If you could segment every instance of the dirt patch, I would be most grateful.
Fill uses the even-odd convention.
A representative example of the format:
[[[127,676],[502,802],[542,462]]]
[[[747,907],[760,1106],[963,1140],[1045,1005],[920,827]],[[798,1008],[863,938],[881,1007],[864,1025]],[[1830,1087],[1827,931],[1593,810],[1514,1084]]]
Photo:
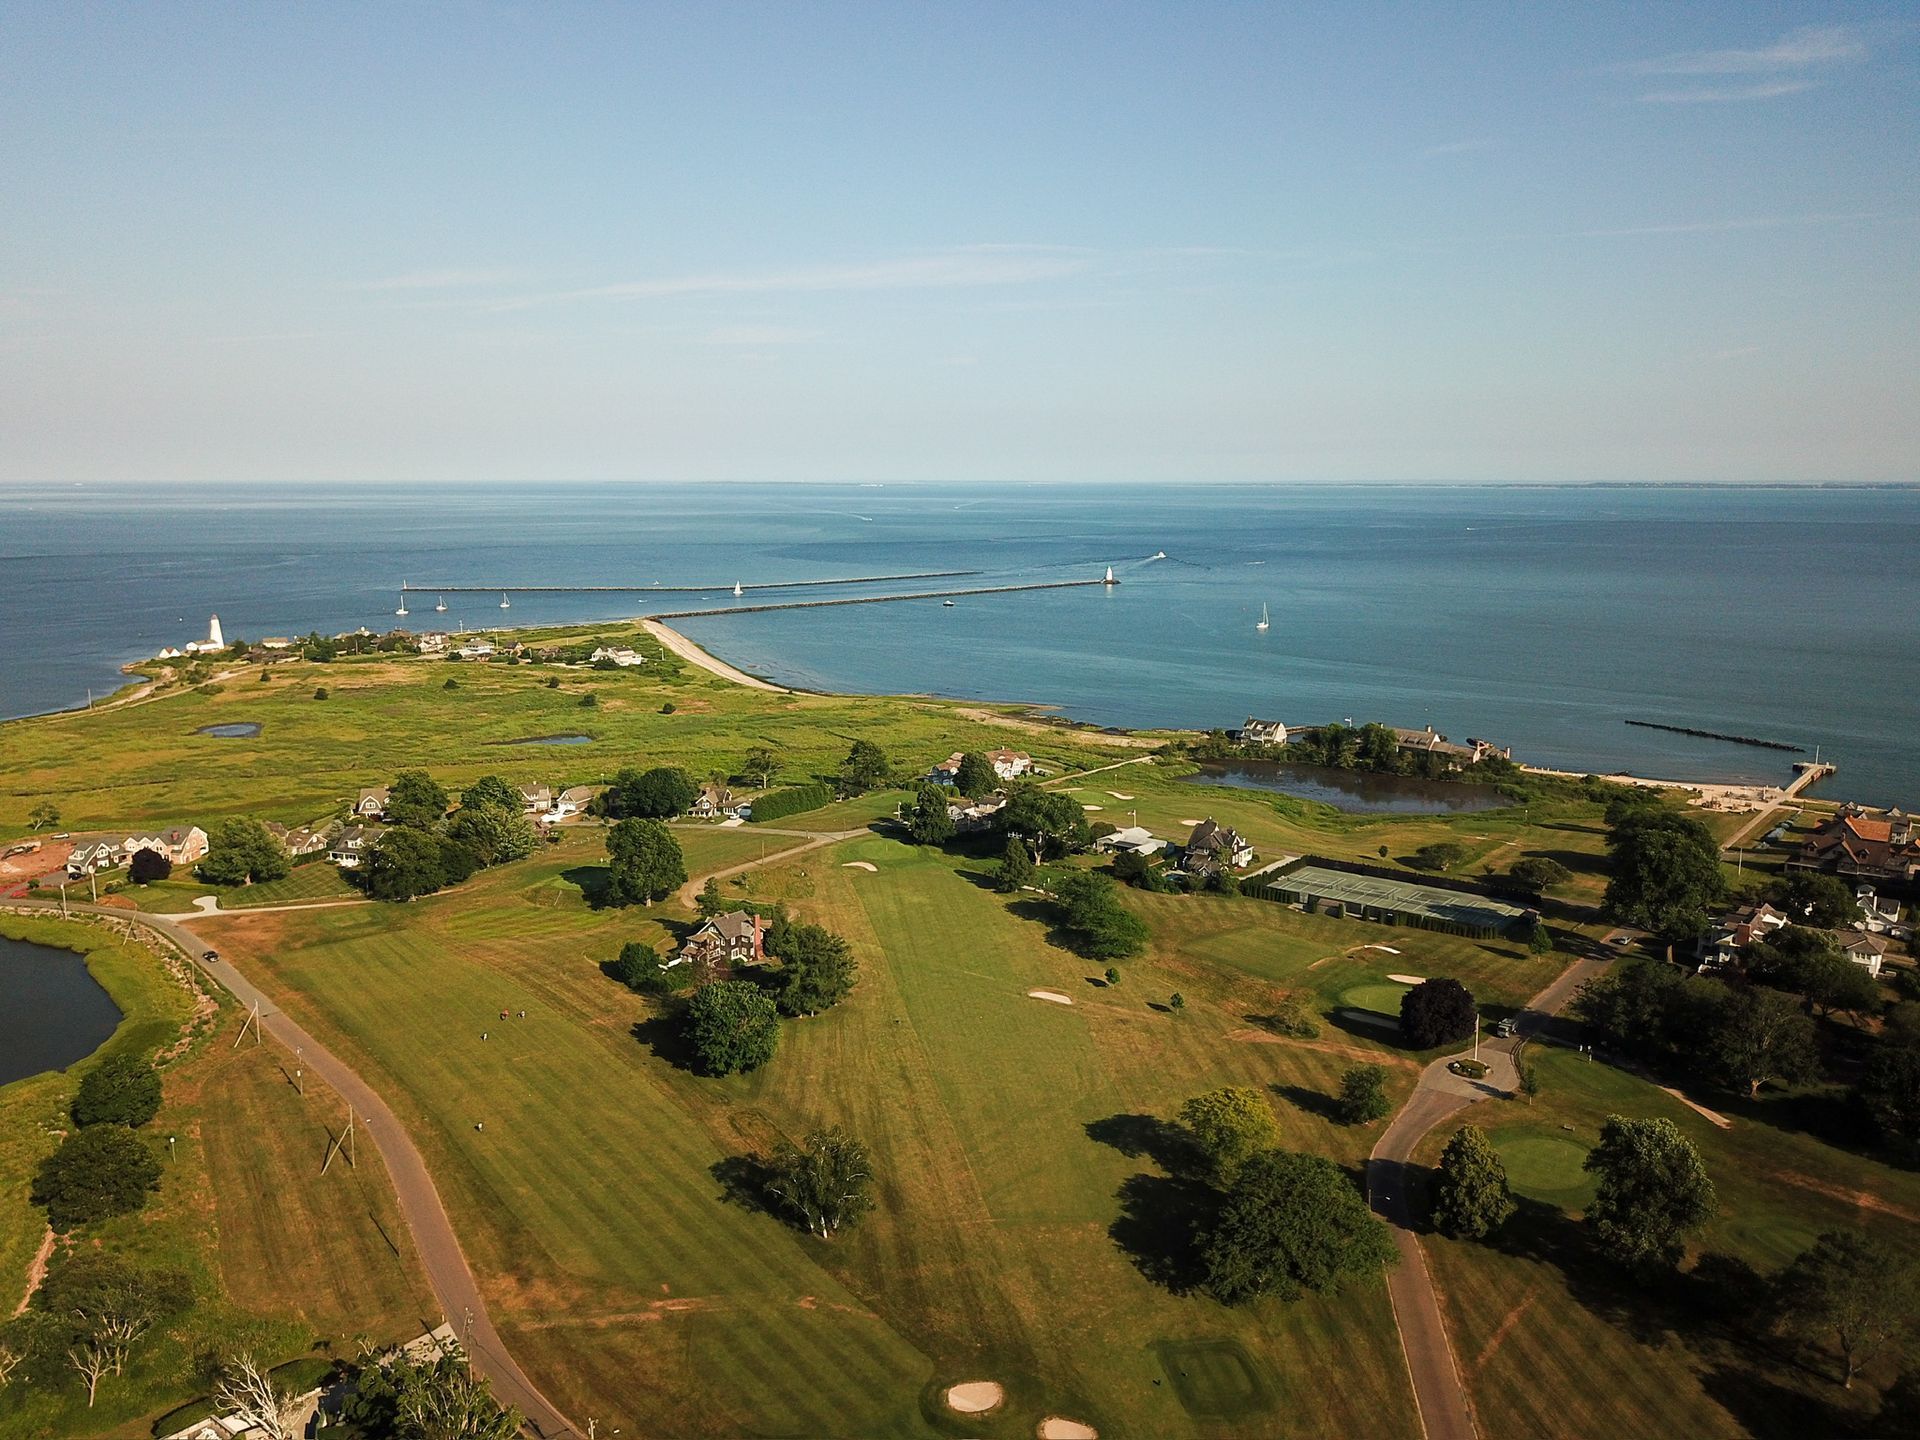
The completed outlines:
[[[1073,1005],[1073,1001],[1069,996],[1057,992],[1037,989],[1027,992],[1029,997],[1064,1005]]]
[[[1536,1286],[1526,1294],[1521,1300],[1503,1319],[1473,1362],[1472,1369],[1476,1373],[1482,1370],[1538,1298],[1540,1291]]]
[[[1093,1427],[1082,1422],[1059,1416],[1048,1416],[1040,1422],[1036,1432],[1041,1440],[1098,1440],[1098,1431]]]
[[[949,1408],[957,1412],[974,1415],[984,1414],[998,1408],[1005,1400],[1004,1388],[998,1383],[990,1381],[976,1381],[957,1384],[945,1391],[945,1402]]]
[[[0,861],[0,882],[31,880],[63,869],[73,847],[71,842],[49,840],[41,843],[38,849],[15,855]]]
[[[1920,1213],[1887,1200],[1875,1192],[1851,1190],[1833,1183],[1821,1181],[1799,1172],[1776,1171],[1770,1173],[1770,1178],[1868,1210],[1883,1214],[1911,1223],[1920,1223]]]
[[[1675,1088],[1659,1085],[1659,1089],[1721,1129],[1732,1129],[1732,1122],[1721,1114],[1693,1101]]]
[[[30,1262],[27,1272],[25,1292],[12,1314],[17,1317],[25,1313],[32,1299],[45,1279],[48,1265],[56,1244],[56,1233],[50,1227],[44,1236],[38,1249]]]

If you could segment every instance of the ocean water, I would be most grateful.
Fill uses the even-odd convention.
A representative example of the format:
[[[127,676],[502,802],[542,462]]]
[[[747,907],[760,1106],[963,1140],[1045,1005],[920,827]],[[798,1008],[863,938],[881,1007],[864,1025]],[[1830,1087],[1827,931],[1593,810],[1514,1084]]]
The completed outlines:
[[[1791,755],[1625,726],[1633,718],[1816,746],[1842,768],[1825,792],[1886,804],[1920,802],[1920,490],[1431,487],[602,485],[167,490],[158,487],[0,488],[0,715],[70,707],[116,687],[120,663],[200,636],[216,610],[229,638],[407,625],[415,630],[588,620],[733,602],[731,583],[959,569],[983,574],[926,588],[1096,578],[1111,563],[1119,586],[704,618],[677,623],[694,639],[747,670],[808,687],[1042,702],[1103,725],[1232,726],[1251,713],[1295,724],[1354,717],[1495,739],[1532,763],[1694,779],[1785,780]],[[408,620],[393,617],[401,580],[418,585],[712,585],[703,595],[515,595],[507,612],[492,593],[413,599]]]

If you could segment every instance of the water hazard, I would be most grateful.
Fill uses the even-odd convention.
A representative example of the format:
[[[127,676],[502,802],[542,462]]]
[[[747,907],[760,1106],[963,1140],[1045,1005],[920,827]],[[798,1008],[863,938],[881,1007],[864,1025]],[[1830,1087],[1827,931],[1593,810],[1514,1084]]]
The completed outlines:
[[[123,1016],[118,1006],[87,970],[83,956],[73,951],[0,937],[0,1085],[47,1071],[64,1069],[91,1054],[110,1038]]]
[[[1497,808],[1511,803],[1493,787],[1258,760],[1238,760],[1203,764],[1200,773],[1183,778],[1189,783],[1268,791],[1325,804],[1349,813],[1433,814],[1467,813]]]
[[[220,738],[250,738],[260,735],[263,726],[258,722],[232,722],[199,727],[193,733]]]

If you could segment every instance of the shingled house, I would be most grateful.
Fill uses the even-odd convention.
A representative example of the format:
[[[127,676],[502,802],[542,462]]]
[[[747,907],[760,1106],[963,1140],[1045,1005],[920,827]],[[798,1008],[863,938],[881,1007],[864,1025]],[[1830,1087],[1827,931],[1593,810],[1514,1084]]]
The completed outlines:
[[[1817,870],[1838,875],[1876,881],[1910,881],[1920,875],[1920,840],[1916,840],[1912,817],[1896,808],[1877,819],[1858,807],[1847,807],[1821,825],[1786,863],[1789,869]]]
[[[1252,846],[1234,830],[1220,825],[1209,817],[1195,826],[1184,849],[1182,868],[1190,875],[1210,875],[1222,869],[1238,869],[1250,864],[1255,856]]]
[[[696,973],[721,979],[736,966],[764,961],[764,923],[757,913],[741,910],[714,916],[704,922],[683,944],[668,968],[686,964],[696,966]]]

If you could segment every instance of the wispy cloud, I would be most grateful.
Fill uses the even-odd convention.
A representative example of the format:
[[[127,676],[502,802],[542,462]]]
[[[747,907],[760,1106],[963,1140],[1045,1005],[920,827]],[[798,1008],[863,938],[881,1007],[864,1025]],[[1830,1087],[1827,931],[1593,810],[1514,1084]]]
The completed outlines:
[[[1864,60],[1869,52],[1859,31],[1849,25],[1804,27],[1788,33],[1771,45],[1756,49],[1723,49],[1676,53],[1635,62],[1623,67],[1629,73],[1647,76],[1702,77],[1756,77],[1744,83],[1703,83],[1651,90],[1638,96],[1641,103],[1674,105],[1727,103],[1766,100],[1804,92],[1816,87],[1816,75],[1830,67]]]
[[[1496,141],[1484,139],[1463,139],[1445,142],[1429,146],[1416,152],[1416,159],[1431,159],[1485,150],[1493,147]]]
[[[341,288],[353,291],[380,292],[473,288],[502,285],[514,279],[514,273],[506,270],[470,268],[449,268],[422,270],[369,280],[348,283]]]
[[[760,294],[793,294],[1011,286],[1068,278],[1084,273],[1092,262],[1089,253],[1060,247],[981,245],[924,255],[860,263],[795,267],[757,271],[720,271],[645,278],[577,289],[503,297],[481,303],[488,309],[515,309],[552,303],[595,301],[641,301],[681,297]]]

